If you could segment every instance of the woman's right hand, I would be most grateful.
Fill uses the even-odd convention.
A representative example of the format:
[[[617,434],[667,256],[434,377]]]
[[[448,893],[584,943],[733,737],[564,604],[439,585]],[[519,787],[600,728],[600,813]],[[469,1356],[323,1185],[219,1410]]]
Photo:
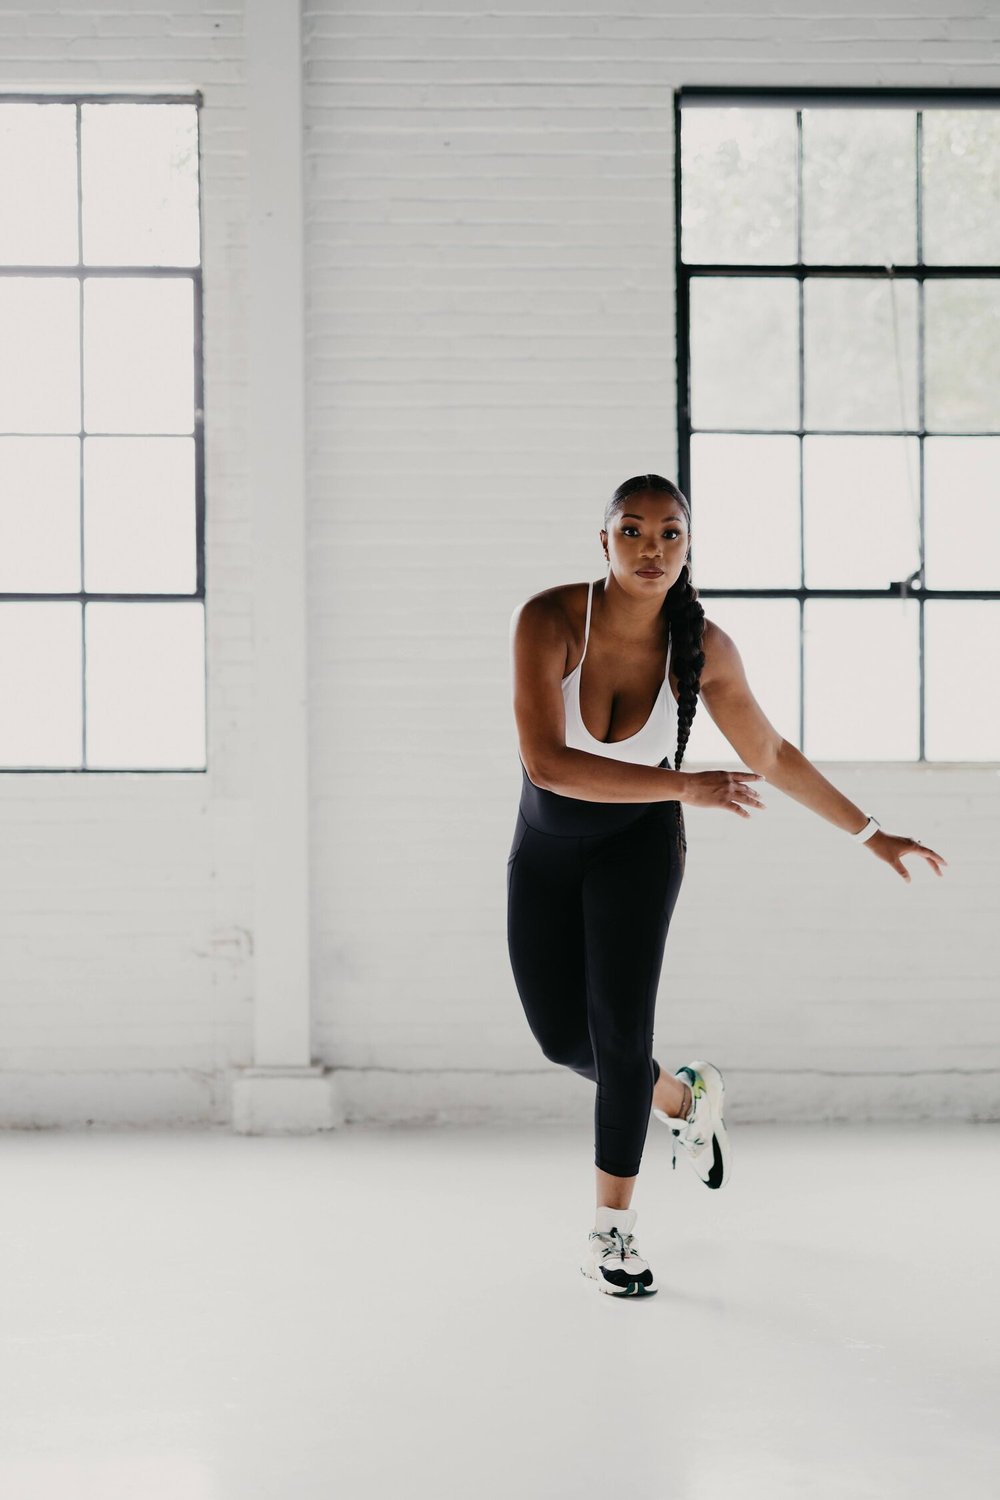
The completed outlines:
[[[696,773],[681,773],[686,777],[680,801],[689,806],[725,808],[744,818],[749,818],[750,814],[740,804],[744,803],[751,807],[765,808],[766,804],[760,800],[756,790],[745,784],[750,781],[764,779],[761,774],[748,772],[705,771]]]

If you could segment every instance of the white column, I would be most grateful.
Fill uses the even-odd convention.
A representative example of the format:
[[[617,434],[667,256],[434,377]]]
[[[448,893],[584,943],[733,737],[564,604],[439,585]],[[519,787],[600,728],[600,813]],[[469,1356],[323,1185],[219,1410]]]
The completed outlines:
[[[242,1132],[310,1129],[337,1123],[330,1075],[311,1065],[308,798],[306,560],[303,122],[300,0],[248,0],[245,7],[248,138],[248,233],[249,475],[254,535],[253,635],[255,688],[254,739],[254,1065],[233,1078],[233,1126]]]

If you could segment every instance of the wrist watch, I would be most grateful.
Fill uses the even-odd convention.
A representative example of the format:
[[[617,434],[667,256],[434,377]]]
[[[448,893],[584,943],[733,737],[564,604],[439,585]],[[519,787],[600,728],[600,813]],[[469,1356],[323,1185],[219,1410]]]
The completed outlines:
[[[869,816],[867,823],[862,829],[855,833],[849,835],[853,840],[861,842],[865,842],[876,832],[880,830],[880,825],[874,818]]]

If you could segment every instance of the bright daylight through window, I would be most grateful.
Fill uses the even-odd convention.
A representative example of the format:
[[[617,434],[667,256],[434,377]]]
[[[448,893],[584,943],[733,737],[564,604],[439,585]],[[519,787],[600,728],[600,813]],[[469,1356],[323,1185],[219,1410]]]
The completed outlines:
[[[678,248],[679,482],[692,503],[693,571],[708,614],[739,641],[750,680],[784,734],[813,760],[1000,761],[1000,710],[985,685],[1000,645],[1000,97],[896,91],[723,91],[699,87],[678,94]],[[719,732],[703,724],[698,756],[733,758]]]
[[[6,708],[0,727],[0,768],[7,770],[205,770],[205,631],[198,99],[0,95],[0,372],[0,689]]]

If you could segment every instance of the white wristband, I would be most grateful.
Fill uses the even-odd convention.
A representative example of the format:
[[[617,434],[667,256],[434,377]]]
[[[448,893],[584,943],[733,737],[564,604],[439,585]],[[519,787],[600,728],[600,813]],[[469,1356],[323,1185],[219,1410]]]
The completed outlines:
[[[879,831],[880,827],[879,823],[873,818],[869,817],[868,821],[864,827],[859,831],[848,836],[859,842],[866,842],[875,832]]]

